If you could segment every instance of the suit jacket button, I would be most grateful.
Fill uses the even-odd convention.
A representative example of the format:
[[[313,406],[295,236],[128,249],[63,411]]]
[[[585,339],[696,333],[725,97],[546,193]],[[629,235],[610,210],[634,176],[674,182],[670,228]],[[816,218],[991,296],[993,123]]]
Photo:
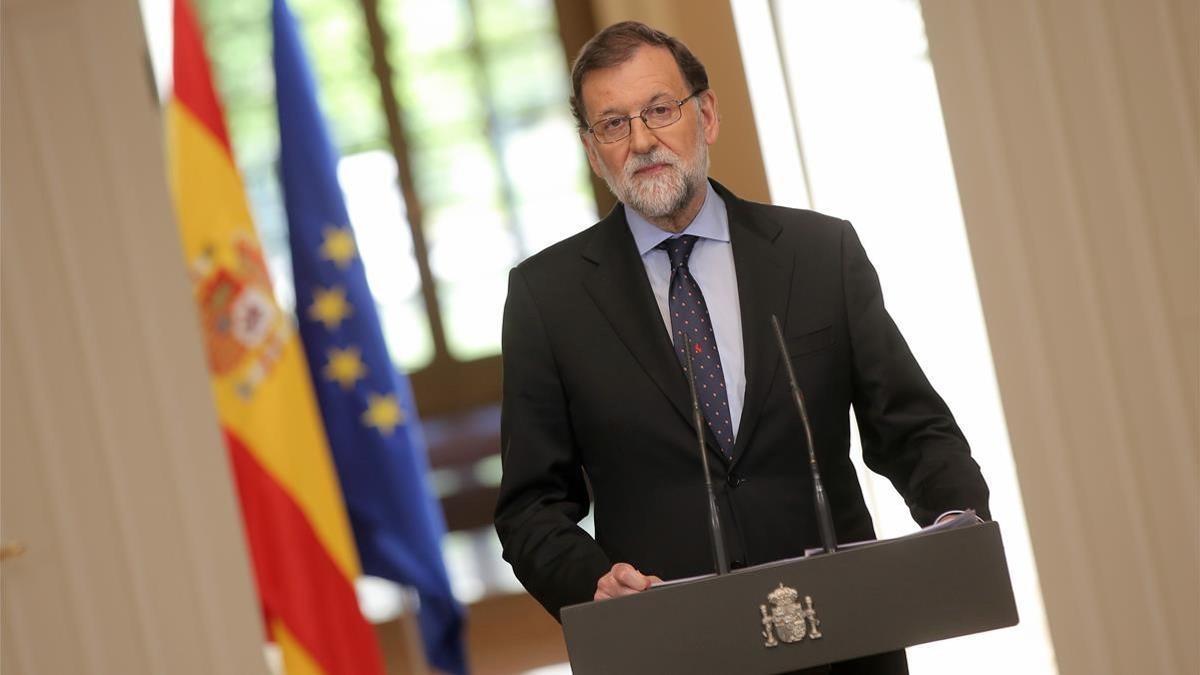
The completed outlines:
[[[727,477],[727,484],[731,489],[735,489],[744,483],[745,479],[742,477],[734,474],[732,474]]]

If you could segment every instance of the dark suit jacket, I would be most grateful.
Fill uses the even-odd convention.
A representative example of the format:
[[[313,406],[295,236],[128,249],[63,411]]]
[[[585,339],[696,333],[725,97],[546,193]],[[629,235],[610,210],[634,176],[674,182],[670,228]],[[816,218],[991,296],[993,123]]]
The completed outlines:
[[[628,562],[645,573],[671,579],[707,573],[713,569],[700,461],[691,420],[688,389],[620,205],[596,225],[529,258],[511,272],[503,329],[503,479],[495,517],[505,556],[528,591],[556,616],[561,606],[591,600],[598,580],[616,562]],[[805,395],[819,459],[840,542],[874,538],[873,528],[849,454],[849,406],[856,410],[866,465],[889,478],[906,500],[916,521],[926,526],[947,509],[972,508],[987,518],[988,489],[951,414],[924,376],[885,309],[877,277],[850,223],[816,213],[747,202],[714,183],[727,208],[740,303],[747,380],[743,414],[731,462],[725,459],[709,431],[708,450],[730,560],[736,565],[751,565],[797,555],[819,544],[803,433],[768,321],[774,313],[783,324],[790,357]],[[595,505],[595,541],[576,525]]]

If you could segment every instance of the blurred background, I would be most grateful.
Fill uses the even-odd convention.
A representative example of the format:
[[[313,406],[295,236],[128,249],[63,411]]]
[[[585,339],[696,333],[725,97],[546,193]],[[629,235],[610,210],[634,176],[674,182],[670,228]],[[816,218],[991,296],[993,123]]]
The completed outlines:
[[[710,174],[743,197],[820,211],[852,220],[881,276],[888,307],[934,385],[953,409],[992,488],[1021,618],[1017,627],[910,649],[913,673],[1200,673],[1200,346],[1200,9],[1188,0],[1106,1],[858,0],[292,0],[337,158],[337,173],[391,358],[412,383],[429,461],[428,481],[446,521],[442,552],[454,595],[466,610],[466,644],[471,673],[569,673],[560,629],[511,575],[490,522],[499,482],[500,320],[509,268],[540,249],[590,225],[615,203],[588,169],[568,107],[570,61],[588,37],[616,20],[639,19],[681,38],[707,65],[723,118]],[[164,162],[163,110],[172,93],[172,1],[3,0],[3,467],[3,669],[8,673],[264,673],[281,667],[264,640],[238,512],[211,398]],[[294,311],[288,226],[280,184],[270,0],[192,0],[278,303]],[[413,592],[381,578],[358,580],[359,605],[377,632],[390,672],[426,672]],[[880,537],[899,536],[917,529],[891,485],[859,466]]]

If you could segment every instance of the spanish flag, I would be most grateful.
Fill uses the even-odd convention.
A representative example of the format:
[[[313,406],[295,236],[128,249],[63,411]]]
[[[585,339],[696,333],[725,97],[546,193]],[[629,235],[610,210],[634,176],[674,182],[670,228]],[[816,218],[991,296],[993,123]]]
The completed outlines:
[[[237,488],[260,599],[269,635],[280,647],[288,674],[383,674],[383,667],[373,631],[360,612],[352,583],[361,570],[302,348],[289,317],[278,308],[233,157],[221,109],[213,88],[199,27],[186,0],[174,1],[174,89],[167,113],[170,182],[207,352],[212,387]]]

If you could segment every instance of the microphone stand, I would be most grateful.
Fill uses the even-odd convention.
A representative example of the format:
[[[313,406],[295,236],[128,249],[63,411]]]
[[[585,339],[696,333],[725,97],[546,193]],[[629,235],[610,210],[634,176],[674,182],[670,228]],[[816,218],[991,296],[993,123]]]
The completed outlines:
[[[717,575],[723,575],[729,573],[729,565],[724,547],[724,540],[719,518],[704,439],[702,414],[693,376],[692,345],[689,336],[684,332],[686,372],[691,400],[694,426],[703,470],[708,506],[713,551]]]
[[[772,313],[771,322],[788,378],[794,401],[804,429],[812,477],[819,533],[824,553],[832,553],[836,551],[836,540],[830,507],[824,489],[815,452],[812,431],[804,402],[803,395],[792,367],[778,318]]]

